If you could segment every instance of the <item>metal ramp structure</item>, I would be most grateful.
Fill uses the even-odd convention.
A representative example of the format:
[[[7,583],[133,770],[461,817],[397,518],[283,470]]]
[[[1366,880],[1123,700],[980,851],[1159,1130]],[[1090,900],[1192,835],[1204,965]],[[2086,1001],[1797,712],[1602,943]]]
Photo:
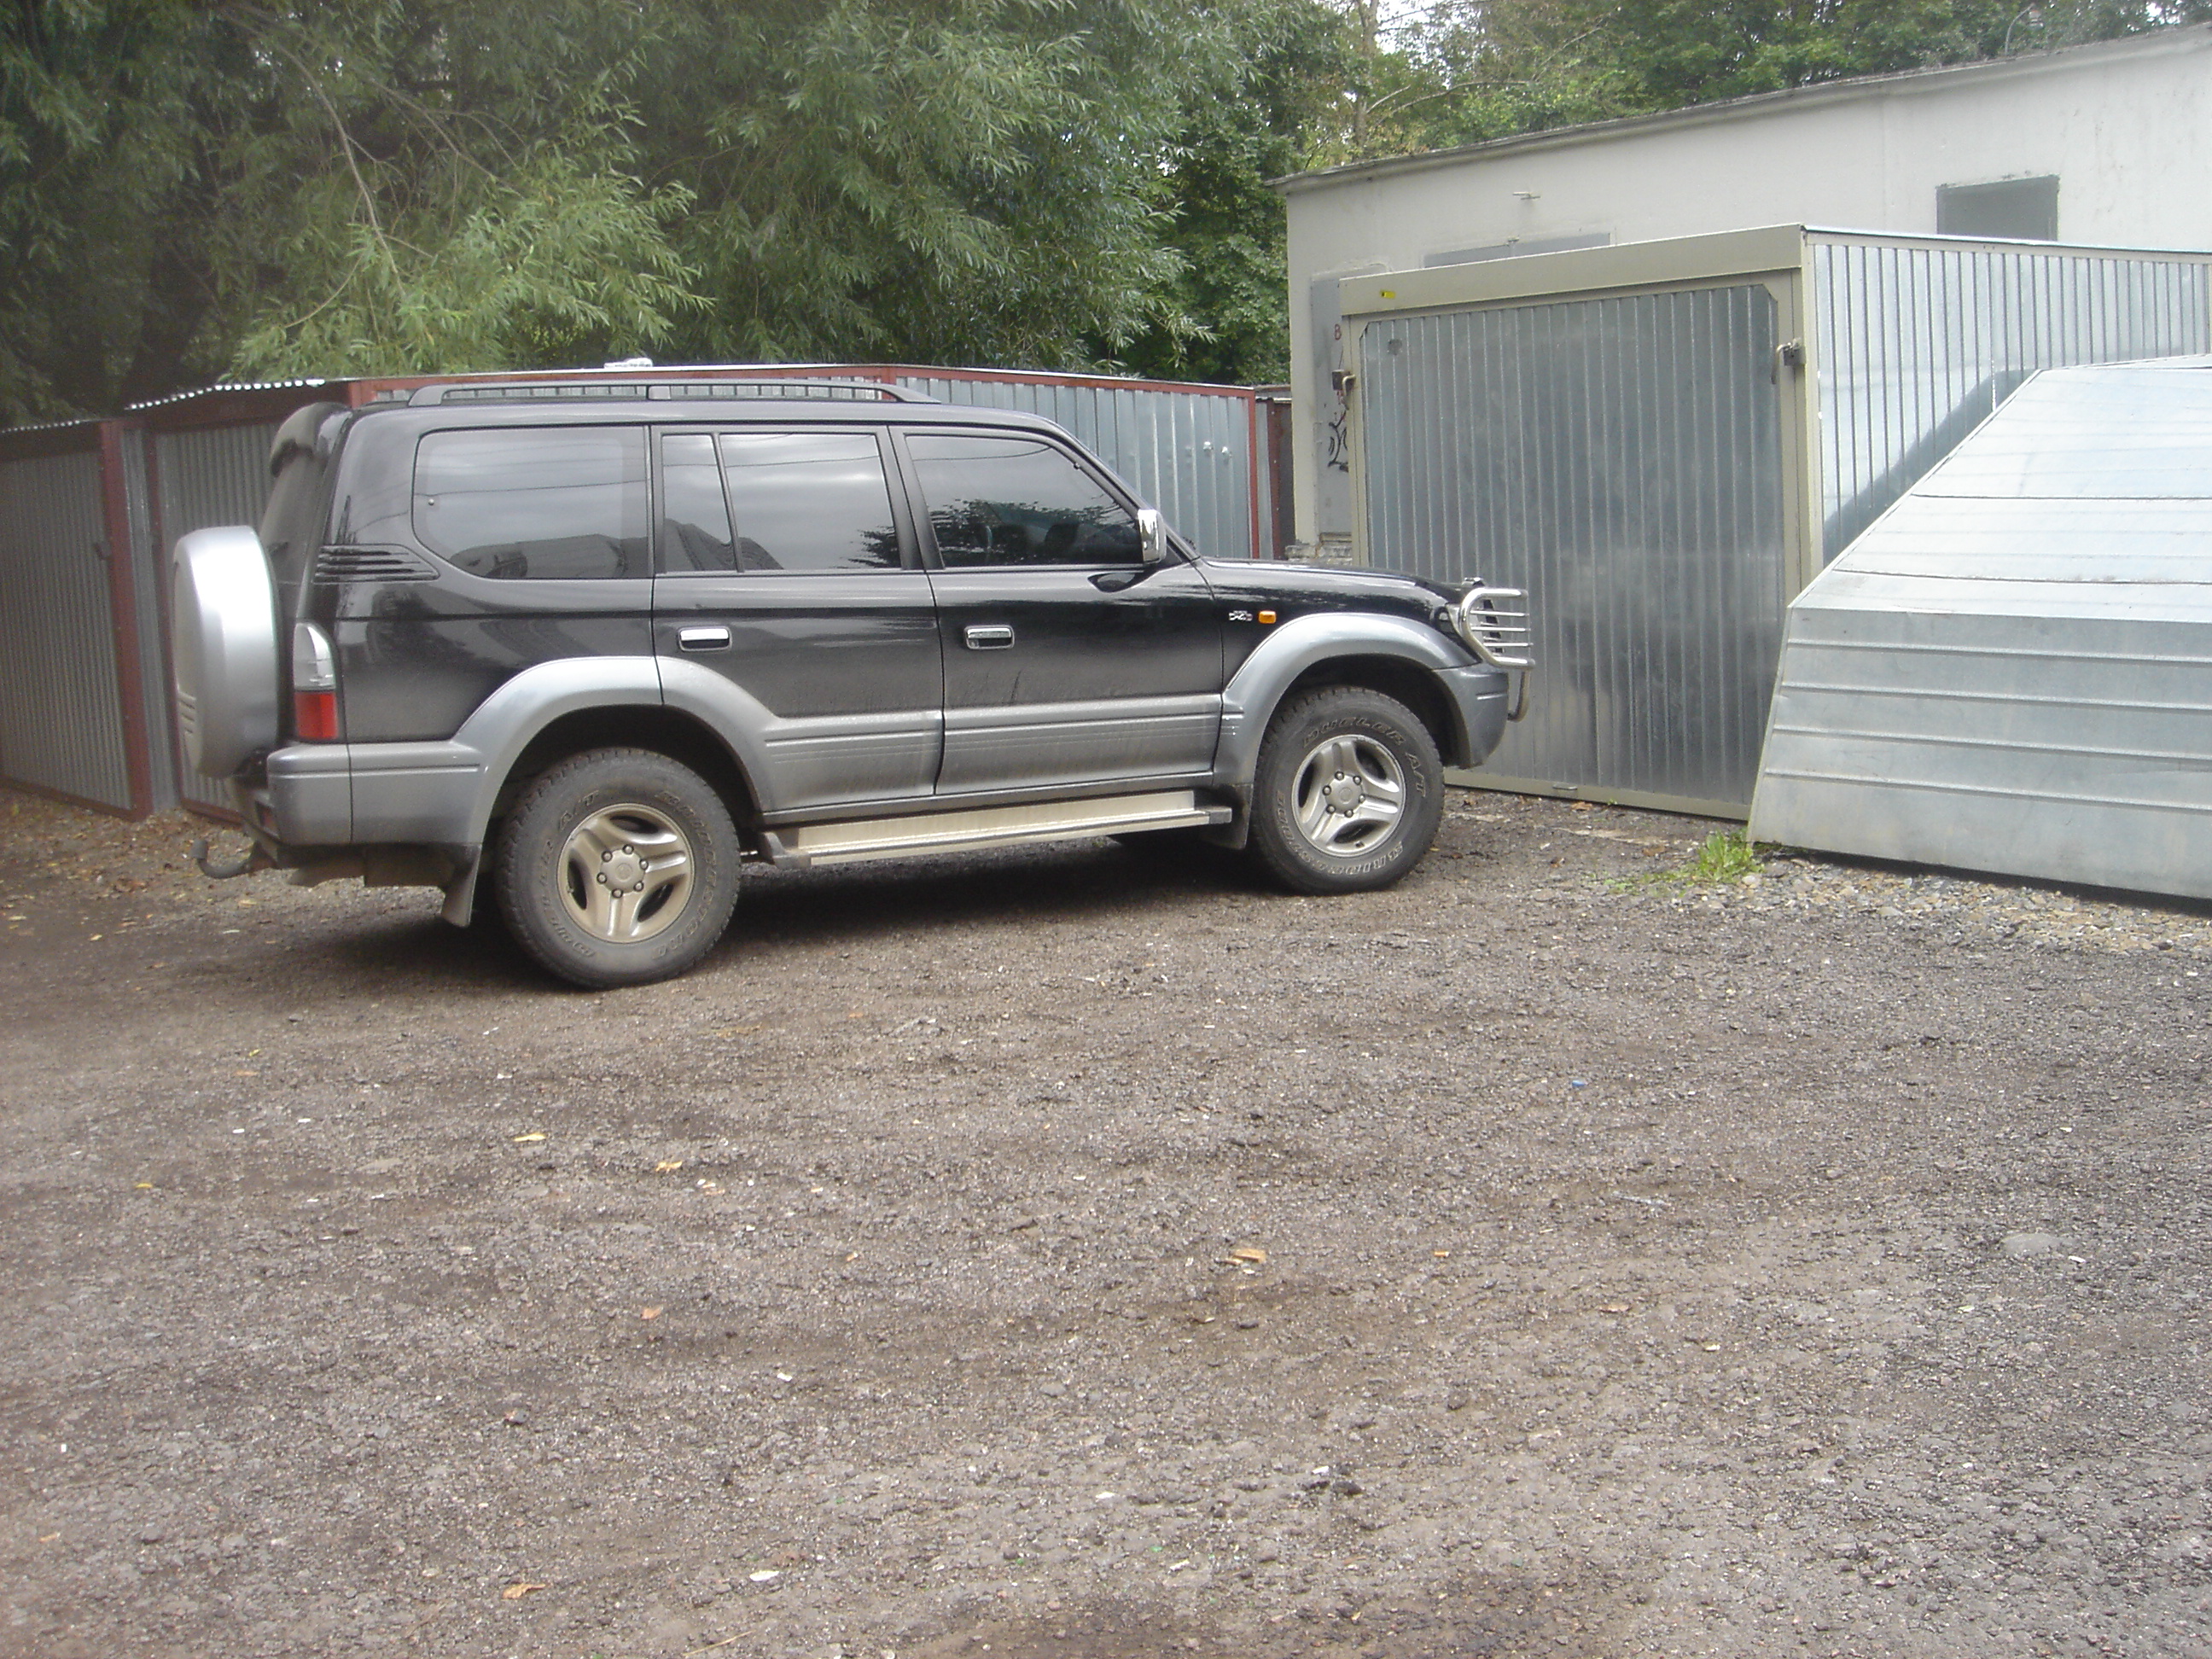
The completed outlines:
[[[2045,370],[2033,376],[1853,543],[1791,602],[1748,830],[1756,839],[1838,853],[2182,896],[2212,899],[2212,357]]]

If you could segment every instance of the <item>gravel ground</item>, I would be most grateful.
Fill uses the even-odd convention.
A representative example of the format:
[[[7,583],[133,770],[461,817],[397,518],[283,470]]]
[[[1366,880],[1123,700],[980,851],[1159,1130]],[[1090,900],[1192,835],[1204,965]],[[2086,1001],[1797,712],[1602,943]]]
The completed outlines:
[[[1328,902],[1278,896],[1239,872],[1094,844],[752,879],[727,944],[684,981],[594,996],[550,987],[503,942],[444,928],[428,894],[201,881],[181,817],[135,826],[0,794],[0,949],[15,1015],[0,1038],[0,1651],[10,1655],[978,1656],[2212,1655],[2204,1001],[2212,936],[2208,910],[1786,856],[1724,888],[1674,879],[1711,825],[1647,814],[1455,793],[1437,854],[1393,892]]]

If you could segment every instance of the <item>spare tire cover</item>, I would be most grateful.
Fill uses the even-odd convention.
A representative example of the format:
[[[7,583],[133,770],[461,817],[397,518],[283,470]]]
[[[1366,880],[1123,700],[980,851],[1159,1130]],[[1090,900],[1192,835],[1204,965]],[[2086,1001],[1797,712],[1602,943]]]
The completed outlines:
[[[279,680],[274,594],[267,561],[256,531],[247,526],[230,526],[193,531],[177,542],[172,559],[172,637],[180,735],[187,757],[200,775],[227,778],[277,742]]]

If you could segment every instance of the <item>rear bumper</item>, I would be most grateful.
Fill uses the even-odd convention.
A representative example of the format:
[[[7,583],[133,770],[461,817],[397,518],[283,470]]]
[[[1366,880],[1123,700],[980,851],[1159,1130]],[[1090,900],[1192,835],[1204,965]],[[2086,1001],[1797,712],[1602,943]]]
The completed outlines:
[[[486,769],[486,757],[468,744],[447,741],[367,744],[301,744],[276,750],[267,759],[270,825],[277,839],[290,845],[465,844],[474,839],[475,811]]]

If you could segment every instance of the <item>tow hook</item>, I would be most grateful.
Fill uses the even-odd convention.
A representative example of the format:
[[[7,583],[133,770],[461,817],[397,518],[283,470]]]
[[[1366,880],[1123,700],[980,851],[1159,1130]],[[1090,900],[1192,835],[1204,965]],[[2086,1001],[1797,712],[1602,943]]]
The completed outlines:
[[[210,842],[203,837],[193,843],[191,854],[193,862],[204,876],[216,880],[225,880],[240,878],[276,866],[276,860],[258,843],[234,863],[217,865],[210,863]]]

